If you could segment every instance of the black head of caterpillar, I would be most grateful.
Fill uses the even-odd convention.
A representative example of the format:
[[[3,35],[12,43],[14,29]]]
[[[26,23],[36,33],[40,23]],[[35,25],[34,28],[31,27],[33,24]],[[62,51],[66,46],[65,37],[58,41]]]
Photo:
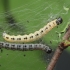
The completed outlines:
[[[58,25],[62,23],[63,21],[61,17],[57,18],[56,22],[57,24]]]
[[[16,35],[10,35],[6,33],[3,33],[3,37],[6,41],[11,42],[19,42],[23,43],[24,41],[24,43],[28,42],[32,42],[39,39],[49,32],[51,30],[53,30],[51,29],[58,25],[62,23],[63,19],[62,21],[62,17],[61,19],[60,17],[50,22],[42,28],[40,30],[33,32],[35,33],[31,33],[28,35],[20,35],[14,36]]]
[[[49,48],[49,46],[42,44],[16,44],[12,43],[0,42],[0,48],[2,48],[14,50],[27,51],[38,50],[42,50],[49,54],[53,51],[51,50],[53,49]]]
[[[52,50],[50,47],[46,52],[49,54],[53,51]]]

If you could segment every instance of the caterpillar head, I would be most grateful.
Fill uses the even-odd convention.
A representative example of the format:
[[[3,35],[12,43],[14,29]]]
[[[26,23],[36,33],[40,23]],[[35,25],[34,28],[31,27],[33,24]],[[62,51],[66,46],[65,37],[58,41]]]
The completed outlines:
[[[52,49],[48,47],[45,48],[46,53],[50,54],[51,52],[52,54]]]
[[[60,16],[59,19],[58,17],[56,21],[57,25],[58,25],[62,23],[63,21],[63,20]]]
[[[47,51],[48,55],[49,54],[53,51],[52,50],[50,47]]]

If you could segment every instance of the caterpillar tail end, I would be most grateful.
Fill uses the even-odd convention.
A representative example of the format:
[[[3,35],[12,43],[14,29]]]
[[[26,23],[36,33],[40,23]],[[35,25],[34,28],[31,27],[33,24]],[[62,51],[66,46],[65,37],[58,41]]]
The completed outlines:
[[[58,25],[62,23],[63,21],[63,20],[60,16],[58,19],[57,17],[56,24]]]
[[[5,37],[6,32],[4,30],[3,37]]]

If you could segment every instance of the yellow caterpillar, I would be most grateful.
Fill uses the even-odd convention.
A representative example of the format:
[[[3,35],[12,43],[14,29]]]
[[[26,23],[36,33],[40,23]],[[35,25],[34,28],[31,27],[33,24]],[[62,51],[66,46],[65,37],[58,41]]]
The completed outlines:
[[[48,53],[48,54],[52,52],[52,50],[53,49],[49,48],[49,46],[42,44],[16,44],[12,43],[0,42],[0,48],[3,48],[15,50],[26,51],[32,50],[30,51],[35,50],[42,50]]]
[[[62,17],[61,19],[60,17],[50,22],[38,31],[34,32],[35,33],[31,33],[28,35],[20,35],[14,36],[16,35],[10,35],[4,32],[3,34],[3,38],[7,41],[10,42],[21,42],[22,43],[31,42],[39,39],[49,32],[51,29],[58,25],[62,23],[63,19],[62,21]]]

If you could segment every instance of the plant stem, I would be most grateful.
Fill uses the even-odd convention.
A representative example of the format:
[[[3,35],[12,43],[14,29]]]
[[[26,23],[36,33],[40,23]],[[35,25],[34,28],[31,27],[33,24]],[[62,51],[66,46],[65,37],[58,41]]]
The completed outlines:
[[[56,50],[49,64],[47,69],[45,70],[53,70],[56,64],[56,63],[58,60],[60,56],[64,49],[64,48],[61,47],[61,44]]]
[[[53,56],[46,70],[53,70],[56,64],[56,63],[58,60],[60,56],[64,49],[66,49],[69,45],[70,47],[70,39],[69,41],[70,35],[70,25],[69,25],[65,34],[63,37],[63,42],[60,43]]]

